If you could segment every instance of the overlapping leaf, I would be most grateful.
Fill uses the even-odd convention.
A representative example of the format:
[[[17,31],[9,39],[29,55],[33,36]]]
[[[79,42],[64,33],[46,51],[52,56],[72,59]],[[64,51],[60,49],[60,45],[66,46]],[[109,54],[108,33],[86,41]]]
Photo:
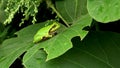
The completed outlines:
[[[119,13],[120,11],[119,6],[120,8],[120,1],[118,0],[88,0],[87,7],[89,14],[96,20],[100,22],[104,22],[105,23],[118,20],[120,19],[120,13]]]

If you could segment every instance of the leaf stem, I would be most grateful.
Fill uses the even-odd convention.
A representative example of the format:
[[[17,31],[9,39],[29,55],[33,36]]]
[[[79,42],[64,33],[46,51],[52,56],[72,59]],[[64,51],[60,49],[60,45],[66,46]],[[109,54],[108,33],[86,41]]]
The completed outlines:
[[[98,22],[96,22],[95,25],[96,31],[100,31]]]
[[[59,18],[61,18],[67,27],[70,27],[66,20],[64,19],[56,9],[53,4],[51,0],[46,0],[47,5],[51,8],[52,8],[52,10],[56,13]]]
[[[98,22],[94,20],[93,23],[94,27],[95,25],[95,30],[98,31],[100,31],[99,24]]]

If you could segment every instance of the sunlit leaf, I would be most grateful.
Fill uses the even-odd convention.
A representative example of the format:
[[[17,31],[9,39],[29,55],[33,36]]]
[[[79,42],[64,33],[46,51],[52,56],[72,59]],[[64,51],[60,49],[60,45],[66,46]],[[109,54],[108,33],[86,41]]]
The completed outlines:
[[[86,0],[88,1],[87,4],[87,8],[90,15],[96,20],[100,22],[107,23],[108,22],[115,21],[120,19],[120,12],[119,14],[120,10],[119,8],[120,6],[120,1],[118,0]]]
[[[73,47],[71,40],[72,38],[76,36],[80,36],[81,38],[84,37],[85,37],[85,36],[88,32],[84,30],[79,30],[81,29],[85,26],[89,26],[88,24],[92,23],[91,22],[91,17],[90,19],[89,15],[87,15],[83,18],[82,18],[77,22],[75,22],[77,23],[67,29],[63,31],[57,35],[50,39],[39,43],[34,46],[28,50],[28,51],[25,55],[23,59],[23,63],[26,67],[27,65],[25,64],[29,64],[29,61],[31,61],[33,57],[36,53],[36,51],[37,53],[39,49],[43,48],[43,49],[47,54],[47,59],[44,59],[47,61],[55,58],[60,56],[66,52]]]

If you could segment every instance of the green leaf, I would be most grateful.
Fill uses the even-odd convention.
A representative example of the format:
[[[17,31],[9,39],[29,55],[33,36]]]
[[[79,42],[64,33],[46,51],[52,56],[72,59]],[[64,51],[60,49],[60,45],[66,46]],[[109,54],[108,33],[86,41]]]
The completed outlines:
[[[37,50],[36,54],[35,52],[33,56],[31,56],[29,60],[27,60],[27,64],[26,61],[23,60],[24,63],[25,61],[25,63],[22,64],[24,64],[26,68],[39,68],[43,67],[39,64],[43,64],[46,58],[46,53],[42,50]],[[33,51],[29,51],[31,52]],[[29,54],[28,56],[30,56]],[[28,58],[24,58],[26,59]],[[32,54],[33,53],[31,53],[31,54]]]
[[[107,68],[119,68],[120,67],[119,63],[120,59],[119,60],[120,55],[119,52],[120,54],[120,41],[119,43],[120,38],[120,34],[112,32],[94,32],[90,34],[89,34],[85,40],[83,41],[85,46],[84,45],[83,50],[87,53],[100,61],[104,62],[103,63],[108,65],[109,67]],[[101,68],[103,68],[102,66]]]
[[[32,25],[25,28],[17,32],[16,33],[17,37],[5,40],[1,46],[0,44],[0,68],[9,68],[9,67],[15,60],[16,59],[22,54],[34,45],[33,42],[33,37],[37,30],[41,27],[44,27],[42,26],[46,23],[41,24],[41,22],[38,26],[38,24],[36,25]]]
[[[28,50],[23,59],[23,63],[26,67],[26,63],[27,65],[29,63],[29,59],[30,61],[32,56],[33,57],[40,48],[44,48],[45,52],[47,53],[47,57],[46,61],[53,59],[63,54],[67,51],[73,47],[71,41],[72,38],[76,36],[80,36],[82,40],[84,38],[87,33],[87,31],[81,30],[84,26],[89,26],[87,25],[91,23],[91,19],[89,15],[86,15],[86,16],[82,18],[78,21],[77,20],[76,24],[73,25],[67,29],[57,35],[50,39],[35,45],[36,46],[34,46],[29,50]]]
[[[56,0],[55,4],[56,8],[56,10],[52,7],[55,12],[57,13],[58,17],[59,17],[66,23],[70,23],[70,24],[75,22],[76,20],[80,19],[83,15],[87,14],[87,7],[86,9],[87,0]]]
[[[90,32],[85,39],[81,42],[79,38],[80,37],[76,37],[72,40],[73,42],[74,47],[61,56],[58,57],[52,60],[46,62],[45,59],[45,54],[43,52],[41,53],[36,52],[36,55],[35,55],[28,61],[30,62],[26,64],[27,68],[33,68],[31,67],[38,68],[67,68],[65,67],[70,68],[118,68],[120,67],[119,63],[120,59],[119,60],[120,54],[119,55],[120,51],[120,41],[119,43],[120,38],[120,34],[111,32]],[[44,56],[43,60],[39,59],[35,60],[37,58],[32,58],[35,57],[41,56],[42,59],[43,54]],[[34,65],[35,62],[35,64],[39,61],[38,66]],[[30,65],[32,66],[29,66]]]
[[[87,25],[91,23],[91,19],[88,15],[88,18],[86,15],[86,17],[78,21],[77,24],[76,24],[72,26],[68,29],[62,33],[60,34],[59,35],[56,39],[62,39],[58,41],[54,41],[57,43],[53,44],[55,45],[49,46],[49,43],[47,47],[45,47],[46,52],[48,52],[47,55],[48,53],[47,60],[49,60],[53,58],[57,57],[65,52],[71,48],[72,48],[71,38],[75,37],[76,36],[80,36],[81,40],[82,39],[86,36],[87,32],[87,31],[82,30],[83,27],[88,26],[90,25]]]
[[[120,10],[119,8],[120,6],[120,1],[118,0],[88,0],[87,4],[87,8],[90,15],[91,16],[96,20],[100,22],[107,23],[108,22],[115,21],[120,19],[120,12],[119,14]]]

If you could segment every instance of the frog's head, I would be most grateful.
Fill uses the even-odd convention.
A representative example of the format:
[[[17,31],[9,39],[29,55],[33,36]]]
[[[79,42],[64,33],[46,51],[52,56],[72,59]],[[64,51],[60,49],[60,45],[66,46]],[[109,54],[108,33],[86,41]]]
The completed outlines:
[[[57,30],[60,26],[60,24],[56,22],[53,22],[52,26],[50,30],[50,32],[53,32]]]

